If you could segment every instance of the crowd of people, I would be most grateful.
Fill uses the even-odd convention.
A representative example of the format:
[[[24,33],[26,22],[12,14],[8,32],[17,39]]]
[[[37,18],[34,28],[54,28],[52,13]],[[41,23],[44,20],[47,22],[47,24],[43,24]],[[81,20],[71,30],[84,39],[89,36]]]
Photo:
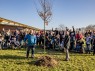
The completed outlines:
[[[73,26],[71,30],[67,28],[65,29],[67,30],[57,31],[59,30],[46,31],[45,38],[46,39],[45,42],[46,49],[60,50],[64,50],[64,48],[68,48],[68,49],[67,53],[68,51],[72,52],[85,53],[83,52],[91,54],[90,53],[92,50],[93,52],[93,56],[95,53],[95,31],[93,31],[89,30],[83,33],[81,31],[81,29],[80,29],[76,31]],[[29,32],[30,30],[29,31],[21,30],[14,30],[16,31],[9,30],[5,30],[3,29],[0,33],[0,49],[3,49],[14,48],[12,49],[24,47],[24,44],[26,39],[26,35],[31,33]],[[32,34],[36,36],[36,45],[39,46],[41,45],[41,48],[44,44],[44,32],[42,31],[36,31],[38,32],[31,30],[33,31]]]
[[[14,30],[16,31],[6,30],[3,29],[0,33],[0,49],[4,49],[13,48],[13,49],[21,47],[22,43],[23,38],[24,40],[25,34],[23,31]]]

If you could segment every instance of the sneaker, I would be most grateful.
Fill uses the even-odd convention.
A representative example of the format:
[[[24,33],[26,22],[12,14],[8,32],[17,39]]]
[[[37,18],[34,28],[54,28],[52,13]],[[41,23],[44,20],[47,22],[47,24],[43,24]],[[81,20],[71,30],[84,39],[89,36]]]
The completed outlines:
[[[69,61],[69,59],[65,59],[64,61]]]
[[[26,54],[26,58],[29,58],[28,54],[27,56]]]

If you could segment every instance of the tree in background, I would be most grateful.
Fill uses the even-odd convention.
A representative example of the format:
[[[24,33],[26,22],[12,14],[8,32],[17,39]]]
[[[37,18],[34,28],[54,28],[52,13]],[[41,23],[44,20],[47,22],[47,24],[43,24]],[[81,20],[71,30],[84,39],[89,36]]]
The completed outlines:
[[[65,30],[67,28],[63,25],[65,24],[60,24],[59,27],[60,30]]]
[[[89,30],[95,30],[95,25],[89,25],[84,29]]]

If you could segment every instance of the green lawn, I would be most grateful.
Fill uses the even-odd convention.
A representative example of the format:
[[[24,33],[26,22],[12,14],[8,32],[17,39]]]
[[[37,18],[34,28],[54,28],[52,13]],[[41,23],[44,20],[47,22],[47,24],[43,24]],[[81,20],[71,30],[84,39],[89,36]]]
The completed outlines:
[[[28,58],[25,58],[26,52],[24,49],[18,50],[0,50],[0,71],[95,71],[95,56],[87,54],[77,54],[71,53],[70,55],[70,59],[71,57],[70,61],[66,62],[65,60],[64,62],[65,56],[65,54],[61,52],[57,51],[47,51],[47,54],[44,55],[46,55],[48,55],[54,58],[58,61],[58,65],[57,66],[53,68],[43,67],[36,66],[34,65],[35,59],[36,61],[39,57],[43,56],[44,54],[40,53],[44,51],[41,49],[36,48],[35,57],[34,59],[30,58],[26,59]]]

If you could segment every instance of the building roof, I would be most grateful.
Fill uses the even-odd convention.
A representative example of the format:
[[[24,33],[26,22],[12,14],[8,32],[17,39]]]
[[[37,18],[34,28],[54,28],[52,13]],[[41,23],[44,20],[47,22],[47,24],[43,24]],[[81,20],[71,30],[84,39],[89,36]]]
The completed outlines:
[[[39,30],[41,29],[30,26],[17,22],[3,18],[0,17],[0,24],[8,25],[17,26],[18,26],[30,29]]]

